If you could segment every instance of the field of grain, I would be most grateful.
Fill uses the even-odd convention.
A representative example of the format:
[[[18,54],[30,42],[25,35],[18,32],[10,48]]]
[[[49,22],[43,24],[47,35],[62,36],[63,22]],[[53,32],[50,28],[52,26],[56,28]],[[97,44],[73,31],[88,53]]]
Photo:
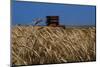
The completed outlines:
[[[44,64],[61,63],[73,62],[90,61],[95,61],[96,59],[96,53],[95,48],[96,44],[96,40],[95,35],[96,37],[95,28],[96,27],[90,27],[84,28],[86,27],[80,28],[67,28],[65,29],[57,27],[54,28],[50,27],[46,27],[30,26],[14,26],[13,28],[12,26],[11,37],[11,55],[12,64],[17,65],[21,65],[40,64]]]

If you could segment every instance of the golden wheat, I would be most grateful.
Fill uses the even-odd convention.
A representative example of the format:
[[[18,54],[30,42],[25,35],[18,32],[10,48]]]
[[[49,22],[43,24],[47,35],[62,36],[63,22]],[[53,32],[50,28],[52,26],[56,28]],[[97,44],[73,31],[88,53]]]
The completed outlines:
[[[68,28],[64,29],[57,27],[53,28],[51,27],[28,26],[16,26],[12,28],[12,30],[11,35],[12,33],[11,39],[12,39],[11,43],[12,51],[11,50],[12,56],[12,64],[17,65],[21,65],[38,64],[47,64],[56,63],[73,62],[89,61],[93,61],[96,60],[95,41],[95,27],[81,28]]]

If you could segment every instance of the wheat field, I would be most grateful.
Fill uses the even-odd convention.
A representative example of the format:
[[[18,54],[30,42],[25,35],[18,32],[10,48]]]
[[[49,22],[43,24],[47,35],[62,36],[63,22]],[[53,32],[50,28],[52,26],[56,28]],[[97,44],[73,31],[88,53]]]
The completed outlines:
[[[95,31],[96,31],[95,27],[90,27],[84,28],[86,27],[80,28],[68,28],[64,29],[59,27],[52,28],[54,27],[49,27],[33,26],[13,26],[11,32],[11,52],[12,58],[11,56],[12,64],[15,65],[20,65],[43,64],[48,64],[63,63],[76,62],[91,61],[95,61],[96,59],[96,35]]]

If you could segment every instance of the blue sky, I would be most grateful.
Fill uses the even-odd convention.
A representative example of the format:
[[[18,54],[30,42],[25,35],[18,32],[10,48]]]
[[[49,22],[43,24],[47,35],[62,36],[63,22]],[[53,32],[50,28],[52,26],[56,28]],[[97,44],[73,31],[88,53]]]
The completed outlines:
[[[96,10],[94,9],[97,7],[93,6],[88,6],[84,5],[86,6],[79,5],[63,4],[53,4],[34,2],[24,2],[14,1],[12,4],[12,23],[13,25],[18,24],[32,24],[32,20],[36,18],[39,18],[44,19],[41,23],[40,25],[45,25],[45,17],[49,15],[51,16],[55,15],[54,16],[56,15],[60,17],[60,24],[65,25],[95,25],[96,21],[95,23],[96,18],[95,20],[95,14]]]

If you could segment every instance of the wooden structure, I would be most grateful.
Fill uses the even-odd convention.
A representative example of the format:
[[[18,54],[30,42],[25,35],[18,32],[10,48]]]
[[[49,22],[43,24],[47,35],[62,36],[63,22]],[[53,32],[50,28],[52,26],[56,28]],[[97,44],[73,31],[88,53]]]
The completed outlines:
[[[59,25],[59,16],[49,16],[45,17],[47,18],[46,22],[47,26],[51,26],[55,27]]]

